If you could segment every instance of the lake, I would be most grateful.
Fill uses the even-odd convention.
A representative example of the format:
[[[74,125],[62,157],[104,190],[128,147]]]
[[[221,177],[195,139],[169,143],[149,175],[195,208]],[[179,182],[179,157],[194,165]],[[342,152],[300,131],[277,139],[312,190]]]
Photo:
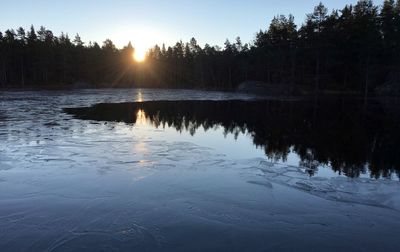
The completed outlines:
[[[398,146],[400,142],[400,106],[375,100],[367,104],[353,99],[323,98],[317,99],[293,98],[275,99],[250,94],[211,92],[190,90],[107,89],[103,90],[0,92],[0,251],[133,251],[344,251],[399,251],[398,232],[400,228],[400,154]]]

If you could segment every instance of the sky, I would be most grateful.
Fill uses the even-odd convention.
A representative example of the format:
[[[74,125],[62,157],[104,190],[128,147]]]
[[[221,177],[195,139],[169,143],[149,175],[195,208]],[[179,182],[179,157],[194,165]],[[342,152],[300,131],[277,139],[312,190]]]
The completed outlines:
[[[145,0],[6,0],[0,0],[0,31],[21,26],[27,29],[32,24],[37,28],[42,25],[53,31],[55,35],[60,35],[62,30],[73,38],[78,32],[84,42],[95,41],[101,44],[105,39],[109,38],[119,47],[126,45],[130,40],[135,47],[151,47],[156,44],[174,45],[178,40],[188,41],[194,36],[201,46],[207,43],[211,45],[223,45],[226,39],[234,40],[237,36],[241,36],[242,42],[250,42],[254,39],[255,33],[261,29],[265,30],[274,16],[280,14],[293,14],[298,25],[304,21],[306,13],[310,13],[321,0]],[[358,0],[326,0],[322,2],[331,10],[343,8],[347,4],[354,4]],[[375,0],[375,4],[381,4],[383,0]]]

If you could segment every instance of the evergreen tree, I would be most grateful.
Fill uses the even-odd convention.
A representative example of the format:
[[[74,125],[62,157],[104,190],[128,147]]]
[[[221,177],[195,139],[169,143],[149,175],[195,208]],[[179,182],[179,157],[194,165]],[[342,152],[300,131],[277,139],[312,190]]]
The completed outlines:
[[[41,85],[71,85],[79,81],[87,82],[93,86],[115,86],[119,85],[130,86],[141,85],[149,87],[234,89],[241,83],[249,80],[262,81],[286,90],[320,91],[331,90],[358,92],[366,97],[376,90],[383,90],[388,86],[393,90],[400,89],[400,0],[385,0],[381,7],[375,6],[371,0],[360,0],[354,5],[348,5],[340,10],[329,11],[321,2],[314,8],[313,12],[307,15],[304,24],[298,29],[292,16],[279,15],[274,17],[268,25],[257,33],[251,44],[244,44],[239,37],[231,41],[226,39],[223,48],[206,44],[202,48],[194,37],[187,42],[179,41],[174,46],[156,45],[147,52],[147,60],[143,63],[135,63],[132,57],[134,49],[131,43],[119,50],[110,39],[105,40],[101,46],[95,42],[85,44],[78,34],[71,40],[66,33],[56,36],[42,25],[37,31],[32,25],[26,32],[22,27],[16,30],[10,29],[0,32],[0,85],[14,87]]]

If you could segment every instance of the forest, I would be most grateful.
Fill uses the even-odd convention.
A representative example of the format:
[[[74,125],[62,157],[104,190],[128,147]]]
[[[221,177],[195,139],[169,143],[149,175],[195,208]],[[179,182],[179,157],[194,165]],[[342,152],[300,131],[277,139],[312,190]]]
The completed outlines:
[[[307,15],[302,25],[298,27],[292,15],[279,15],[273,18],[269,25],[257,32],[253,41],[244,44],[239,37],[232,41],[226,40],[223,47],[206,44],[201,47],[194,37],[188,42],[178,41],[174,46],[156,45],[147,52],[146,62],[141,63],[135,62],[132,57],[134,49],[131,43],[119,50],[110,39],[106,39],[101,45],[95,42],[84,43],[78,34],[72,39],[65,32],[58,36],[43,26],[38,29],[32,26],[26,30],[21,27],[0,32],[0,88],[53,87],[76,87],[85,82],[85,87],[146,87],[169,88],[191,88],[232,90],[245,81],[257,81],[294,90],[313,92],[331,91],[367,95],[378,93],[396,94],[400,92],[400,0],[387,0],[381,5],[376,5],[370,0],[360,0],[354,5],[346,5],[342,10],[329,10],[322,2]]]

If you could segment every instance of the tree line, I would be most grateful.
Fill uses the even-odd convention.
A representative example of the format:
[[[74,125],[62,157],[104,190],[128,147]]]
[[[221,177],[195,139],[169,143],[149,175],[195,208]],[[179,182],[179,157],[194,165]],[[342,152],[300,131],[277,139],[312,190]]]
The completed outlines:
[[[208,45],[200,46],[194,37],[187,43],[180,41],[173,46],[156,45],[148,51],[146,61],[142,63],[133,62],[134,49],[131,43],[119,50],[109,38],[100,45],[96,42],[85,44],[78,34],[72,39],[66,34],[55,36],[53,32],[43,27],[36,31],[33,25],[27,32],[21,27],[16,30],[10,29],[0,33],[0,85],[4,87],[49,86],[71,85],[78,82],[87,83],[91,86],[135,86],[177,88],[200,88],[233,89],[243,82],[251,80],[258,81],[294,90],[298,89],[316,92],[331,90],[346,92],[356,92],[368,95],[376,90],[393,92],[400,89],[400,0],[387,0],[379,7],[370,0],[360,0],[354,5],[347,5],[341,10],[329,10],[321,3],[308,15],[301,26],[297,27],[293,16],[279,15],[273,18],[267,29],[257,32],[253,41],[244,44],[238,36],[233,42],[226,40],[223,47]]]

